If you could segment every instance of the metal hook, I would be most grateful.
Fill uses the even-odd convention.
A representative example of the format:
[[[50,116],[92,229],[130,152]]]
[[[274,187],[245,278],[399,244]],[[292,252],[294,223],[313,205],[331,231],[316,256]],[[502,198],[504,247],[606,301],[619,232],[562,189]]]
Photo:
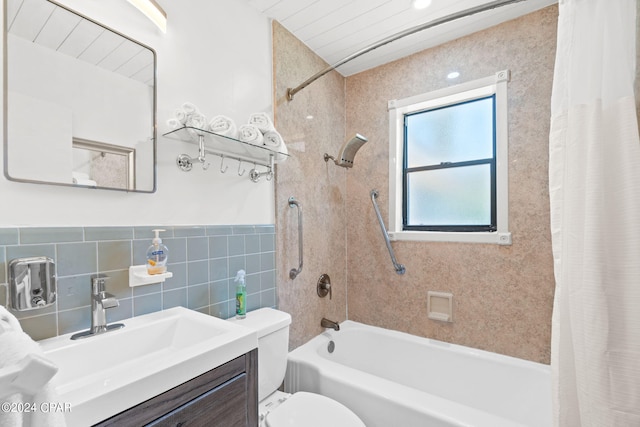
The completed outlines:
[[[228,165],[224,167],[224,170],[223,168],[224,164],[225,156],[223,155],[221,155],[221,159],[220,172],[222,173],[226,173],[227,169],[228,169]]]
[[[201,163],[202,167],[203,170],[207,170],[209,168],[210,164],[210,162],[207,162],[205,156],[203,155],[199,155],[201,156],[198,156],[197,160]]]
[[[199,154],[197,160],[202,164],[202,168],[203,170],[207,170],[209,168],[210,164],[209,162],[206,162],[206,152],[204,146],[204,135],[199,135]]]
[[[242,173],[240,170],[241,165],[242,167],[242,160],[237,160],[239,161],[238,170],[238,174],[239,176],[243,176],[246,171],[246,169],[242,169]]]

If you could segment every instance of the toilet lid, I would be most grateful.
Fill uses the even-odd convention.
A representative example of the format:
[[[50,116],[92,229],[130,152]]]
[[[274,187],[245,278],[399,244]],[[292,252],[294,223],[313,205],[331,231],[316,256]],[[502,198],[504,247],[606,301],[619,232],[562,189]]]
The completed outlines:
[[[364,423],[351,411],[347,407],[332,399],[318,394],[303,392],[297,392],[292,395],[275,409],[267,415],[265,420],[267,427],[289,427],[293,426],[298,427],[325,427],[329,426],[352,427],[365,427]]]

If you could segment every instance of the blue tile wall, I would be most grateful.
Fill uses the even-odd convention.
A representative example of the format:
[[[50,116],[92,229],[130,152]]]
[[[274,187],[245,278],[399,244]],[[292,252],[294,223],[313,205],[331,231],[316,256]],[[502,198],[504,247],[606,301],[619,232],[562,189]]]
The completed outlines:
[[[33,256],[50,256],[56,263],[58,297],[55,305],[41,310],[14,312],[26,333],[37,340],[90,328],[91,278],[97,274],[109,276],[105,289],[118,298],[120,306],[107,311],[107,322],[113,322],[177,306],[182,306],[221,318],[232,317],[235,312],[235,284],[233,280],[238,269],[246,269],[247,299],[247,310],[276,306],[275,261],[275,225],[203,225],[199,226],[66,227],[0,228],[0,304],[7,306],[7,263],[15,258]],[[144,264],[147,247],[151,244],[154,228],[166,229],[161,236],[169,251],[168,269],[174,276],[163,283],[130,288],[128,282],[128,266]]]

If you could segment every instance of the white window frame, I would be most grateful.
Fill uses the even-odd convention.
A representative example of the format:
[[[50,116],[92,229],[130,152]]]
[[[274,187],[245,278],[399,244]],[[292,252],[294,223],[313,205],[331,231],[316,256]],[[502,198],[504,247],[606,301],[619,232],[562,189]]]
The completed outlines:
[[[510,79],[510,70],[502,70],[491,76],[430,92],[388,102],[389,120],[390,127],[389,134],[389,235],[392,240],[483,243],[511,245],[511,234],[508,227],[508,127],[507,84]],[[405,115],[425,110],[456,104],[475,99],[495,95],[496,103],[496,206],[497,231],[493,232],[455,232],[433,231],[406,231],[402,229],[403,189],[403,159]]]

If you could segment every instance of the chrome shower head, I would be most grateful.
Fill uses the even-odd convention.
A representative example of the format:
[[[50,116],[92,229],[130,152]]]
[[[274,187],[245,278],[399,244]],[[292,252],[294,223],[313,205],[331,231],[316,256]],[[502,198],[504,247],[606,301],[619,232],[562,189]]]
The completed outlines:
[[[355,136],[343,144],[339,151],[337,159],[325,153],[324,158],[325,162],[328,162],[329,159],[332,159],[336,165],[344,167],[349,168],[353,167],[354,158],[356,153],[368,140],[367,138],[357,133]]]

